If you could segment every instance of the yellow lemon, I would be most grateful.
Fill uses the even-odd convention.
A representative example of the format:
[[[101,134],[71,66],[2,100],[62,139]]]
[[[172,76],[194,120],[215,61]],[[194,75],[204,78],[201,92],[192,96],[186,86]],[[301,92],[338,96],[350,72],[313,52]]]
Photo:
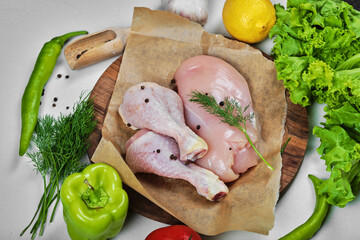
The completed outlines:
[[[229,34],[235,38],[241,41],[248,43],[254,43],[259,42],[265,39],[268,35],[270,30],[276,21],[275,9],[273,5],[270,0],[226,0],[223,9],[222,16],[224,25]]]

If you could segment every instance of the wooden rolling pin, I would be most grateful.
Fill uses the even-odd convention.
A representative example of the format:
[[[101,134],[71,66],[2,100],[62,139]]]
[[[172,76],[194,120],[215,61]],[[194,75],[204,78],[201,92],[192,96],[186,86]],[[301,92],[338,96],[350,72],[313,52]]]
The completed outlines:
[[[82,68],[101,61],[122,54],[124,50],[130,30],[130,28],[110,28],[88,35],[87,35],[68,44],[64,50],[64,54],[67,62],[71,69],[77,69]]]

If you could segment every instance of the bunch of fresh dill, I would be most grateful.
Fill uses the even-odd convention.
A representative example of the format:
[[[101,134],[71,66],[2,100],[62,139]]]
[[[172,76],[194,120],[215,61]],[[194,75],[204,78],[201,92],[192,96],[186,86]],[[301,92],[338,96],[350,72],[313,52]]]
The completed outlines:
[[[42,176],[43,180],[44,192],[40,200],[33,218],[27,227],[21,232],[20,237],[24,234],[29,227],[34,224],[30,231],[33,240],[36,236],[37,232],[40,226],[39,236],[43,235],[44,229],[48,216],[48,211],[51,205],[55,202],[49,222],[53,222],[55,211],[60,199],[60,190],[62,181],[72,173],[80,171],[87,165],[81,161],[89,146],[88,138],[95,128],[97,124],[94,118],[93,109],[93,102],[89,99],[89,95],[84,97],[82,93],[79,101],[74,105],[72,114],[66,115],[61,114],[57,119],[49,115],[38,118],[38,122],[33,135],[32,141],[38,151],[25,153],[32,161],[35,168]]]
[[[240,104],[236,99],[227,97],[219,104],[212,95],[207,93],[205,94],[201,92],[197,91],[192,91],[190,95],[190,101],[200,104],[203,109],[209,113],[214,115],[218,117],[221,121],[237,128],[242,131],[245,135],[249,143],[254,150],[257,154],[272,171],[273,168],[265,159],[255,147],[246,130],[246,122],[254,118],[254,113],[246,114],[246,112],[250,105],[243,108]]]

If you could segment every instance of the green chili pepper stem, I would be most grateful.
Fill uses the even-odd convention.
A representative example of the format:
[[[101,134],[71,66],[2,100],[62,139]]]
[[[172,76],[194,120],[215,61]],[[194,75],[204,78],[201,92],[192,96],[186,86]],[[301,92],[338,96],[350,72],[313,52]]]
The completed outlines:
[[[65,34],[64,35],[53,38],[51,41],[53,41],[57,43],[62,47],[63,47],[66,41],[72,37],[79,35],[89,34],[88,33],[87,31],[74,31],[76,32],[72,32]]]
[[[40,104],[41,96],[44,87],[51,75],[56,64],[57,60],[66,41],[71,37],[88,33],[85,31],[76,31],[56,37],[45,43],[40,52],[37,59],[29,80],[22,97],[21,110],[21,123],[22,121],[20,141],[19,154],[22,157],[26,152],[30,144],[32,135],[36,126]]]
[[[313,183],[316,197],[316,202],[315,207],[313,213],[307,221],[286,235],[278,240],[306,240],[311,239],[314,234],[319,230],[330,208],[330,204],[326,200],[326,196],[319,194],[317,188],[321,182],[321,180],[312,175],[308,175],[312,182]]]

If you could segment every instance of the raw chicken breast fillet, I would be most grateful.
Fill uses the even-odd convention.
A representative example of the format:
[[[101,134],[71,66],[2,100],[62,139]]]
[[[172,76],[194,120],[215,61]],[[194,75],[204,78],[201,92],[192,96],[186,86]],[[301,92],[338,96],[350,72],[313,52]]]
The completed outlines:
[[[228,188],[215,174],[210,171],[200,167],[193,163],[186,164],[178,160],[179,156],[179,146],[173,138],[150,131],[146,129],[142,129],[131,138],[130,138],[126,144],[126,161],[131,170],[135,173],[139,172],[150,173],[165,177],[185,180],[191,183],[196,188],[198,193],[209,200],[214,201],[224,197],[228,192]]]
[[[247,83],[243,76],[233,67],[222,59],[210,56],[201,55],[190,58],[185,61],[180,65],[175,74],[175,78],[178,88],[178,92],[184,102],[185,118],[186,124],[197,134],[206,141],[209,147],[207,154],[202,158],[197,160],[196,164],[212,171],[216,174],[225,182],[233,181],[239,177],[239,173],[243,173],[249,168],[257,164],[257,155],[249,143],[244,133],[238,129],[220,121],[218,117],[209,113],[202,109],[200,104],[189,101],[191,92],[195,90],[204,93],[209,93],[220,103],[227,97],[236,99],[244,108],[249,105],[247,113],[253,112],[251,97]],[[246,127],[247,132],[254,143],[257,141],[257,132],[255,120],[251,122],[247,122]]]
[[[180,149],[180,160],[184,161],[188,160],[193,161],[205,155],[207,151],[208,147],[205,141],[193,132],[189,127],[185,125],[183,102],[177,93],[170,89],[161,86],[152,82],[142,82],[131,87],[127,90],[124,96],[123,101],[119,109],[120,116],[126,124],[130,124],[132,128],[146,128],[161,134],[169,136],[174,138],[178,144]]]

